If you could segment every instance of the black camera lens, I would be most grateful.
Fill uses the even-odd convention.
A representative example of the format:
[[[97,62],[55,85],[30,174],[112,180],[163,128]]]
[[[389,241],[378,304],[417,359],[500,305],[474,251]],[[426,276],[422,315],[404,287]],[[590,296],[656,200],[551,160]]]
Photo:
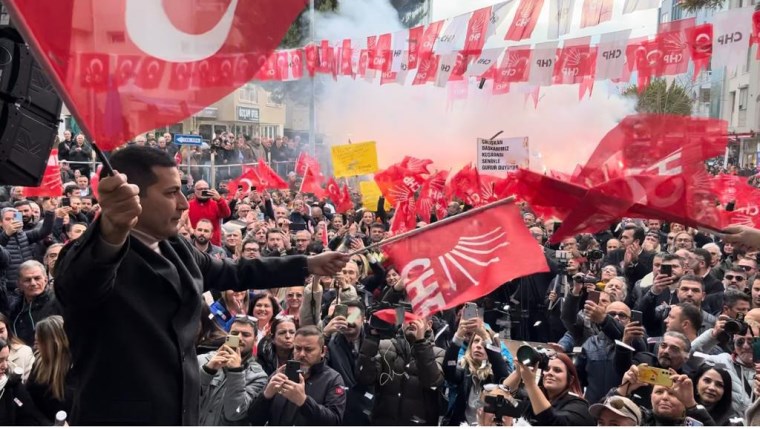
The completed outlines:
[[[732,335],[739,334],[742,329],[741,323],[733,319],[727,320],[724,326],[724,331],[729,334]]]

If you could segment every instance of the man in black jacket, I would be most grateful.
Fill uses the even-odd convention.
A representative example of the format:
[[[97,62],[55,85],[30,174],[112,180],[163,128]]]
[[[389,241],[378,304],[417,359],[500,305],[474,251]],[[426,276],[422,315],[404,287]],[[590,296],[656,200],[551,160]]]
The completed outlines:
[[[35,342],[35,324],[48,316],[61,314],[61,309],[52,291],[48,286],[47,272],[44,265],[34,259],[23,263],[19,268],[18,289],[21,293],[20,299],[12,306],[10,312],[11,328],[15,334],[29,346],[33,346]]]
[[[290,381],[286,374],[280,370],[273,374],[263,393],[249,409],[249,420],[253,426],[262,426],[266,424],[270,426],[303,426],[307,425],[328,426],[341,424],[346,404],[345,388],[341,377],[337,372],[326,365],[325,359],[326,349],[322,333],[314,325],[298,329],[294,339],[294,358],[301,363],[300,382]]]
[[[72,376],[78,380],[78,392],[71,410],[71,423],[78,425],[118,424],[169,425],[197,425],[200,391],[195,343],[201,316],[202,292],[213,288],[220,290],[239,290],[273,288],[300,284],[309,273],[331,276],[347,262],[346,255],[327,253],[316,256],[232,261],[213,258],[199,251],[178,234],[178,222],[189,205],[181,190],[180,176],[173,158],[164,152],[145,146],[131,146],[117,152],[110,157],[113,167],[122,174],[102,178],[99,185],[101,215],[82,237],[64,248],[56,265],[55,293],[61,303],[72,354]]]
[[[628,284],[633,285],[639,280],[652,271],[653,265],[654,252],[647,251],[643,250],[642,245],[646,236],[644,229],[638,226],[630,224],[626,226],[620,238],[622,246],[620,249],[608,253],[600,266],[614,265],[623,269],[624,275]]]

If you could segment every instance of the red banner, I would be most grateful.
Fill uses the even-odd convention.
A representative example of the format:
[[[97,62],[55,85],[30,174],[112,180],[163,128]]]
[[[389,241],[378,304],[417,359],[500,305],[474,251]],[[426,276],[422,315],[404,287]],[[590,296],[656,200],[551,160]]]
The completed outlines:
[[[541,248],[524,225],[519,208],[513,203],[506,202],[483,211],[465,213],[450,223],[435,223],[416,236],[383,246],[384,251],[405,280],[406,290],[416,314],[424,316],[477,299],[488,294],[507,281],[534,273],[549,271]]]
[[[521,0],[512,23],[504,39],[518,41],[530,38],[534,29],[543,6],[544,0]]]
[[[307,167],[302,179],[301,185],[299,191],[303,193],[310,193],[314,194],[317,199],[322,199],[326,195],[324,190],[323,190],[319,179],[316,174],[312,171],[311,167]]]
[[[485,33],[490,20],[492,7],[487,7],[476,10],[469,19],[467,30],[464,48],[462,52],[465,56],[479,56],[481,53],[486,40],[486,36]]]
[[[58,150],[54,148],[50,153],[48,162],[44,172],[40,186],[36,187],[25,187],[23,193],[24,197],[58,197],[63,195],[63,186],[61,178],[60,168],[58,164]]]

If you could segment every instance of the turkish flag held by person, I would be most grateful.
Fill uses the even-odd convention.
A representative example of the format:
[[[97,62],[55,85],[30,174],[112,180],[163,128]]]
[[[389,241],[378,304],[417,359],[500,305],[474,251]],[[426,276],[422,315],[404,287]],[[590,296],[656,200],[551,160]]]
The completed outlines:
[[[237,178],[231,180],[228,184],[228,199],[234,198],[237,187],[241,185],[243,193],[247,194],[254,188],[264,188],[261,180],[254,168],[247,168],[242,175]]]
[[[40,186],[36,187],[28,187],[24,188],[24,197],[60,197],[63,193],[63,186],[61,178],[60,168],[58,164],[58,149],[53,149],[50,154],[48,162],[44,172]]]
[[[460,215],[447,222],[434,223],[415,235],[381,247],[401,274],[415,314],[424,316],[477,299],[488,294],[506,282],[519,277],[549,270],[541,247],[530,234],[524,224],[518,207],[511,200],[503,200],[481,210],[477,209]]]
[[[289,189],[288,183],[284,180],[261,159],[259,159],[258,164],[252,168],[254,169],[260,179],[261,185],[266,189]]]
[[[62,0],[51,2],[8,0],[3,2],[11,14],[14,24],[25,30],[26,42],[39,54],[36,58],[59,90],[63,90],[67,96],[66,104],[90,136],[104,150],[111,150],[143,132],[179,122],[190,114],[200,111],[235,90],[237,79],[215,82],[209,87],[202,80],[197,88],[189,88],[184,80],[173,87],[167,84],[176,65],[185,65],[187,70],[196,70],[194,66],[208,59],[246,54],[268,57],[277,46],[294,20],[304,10],[304,0],[262,0],[253,3],[236,0],[206,0],[203,7],[189,7],[184,1],[84,0]],[[118,58],[125,55],[142,58],[141,65],[155,59],[164,79],[148,79],[152,82],[163,82],[155,87],[121,86],[116,92]],[[245,67],[244,81],[250,81],[258,69]],[[180,102],[188,106],[184,109],[175,108]],[[110,92],[116,95],[116,99],[104,95]]]
[[[326,195],[324,190],[321,186],[319,178],[312,172],[311,167],[307,167],[302,179],[301,186],[299,192],[306,193],[310,193],[314,194],[317,199],[321,199]]]

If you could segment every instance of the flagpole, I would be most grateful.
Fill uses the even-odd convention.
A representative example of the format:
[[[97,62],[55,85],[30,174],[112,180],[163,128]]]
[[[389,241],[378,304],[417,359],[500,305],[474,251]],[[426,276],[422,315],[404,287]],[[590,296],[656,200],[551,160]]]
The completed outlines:
[[[515,199],[515,196],[511,196],[501,200],[479,207],[475,208],[463,213],[440,220],[436,222],[392,237],[377,243],[372,244],[354,252],[349,253],[349,256],[360,254],[375,248],[384,246],[419,234],[431,230],[457,221],[463,218],[497,207],[510,203],[514,203]]]

